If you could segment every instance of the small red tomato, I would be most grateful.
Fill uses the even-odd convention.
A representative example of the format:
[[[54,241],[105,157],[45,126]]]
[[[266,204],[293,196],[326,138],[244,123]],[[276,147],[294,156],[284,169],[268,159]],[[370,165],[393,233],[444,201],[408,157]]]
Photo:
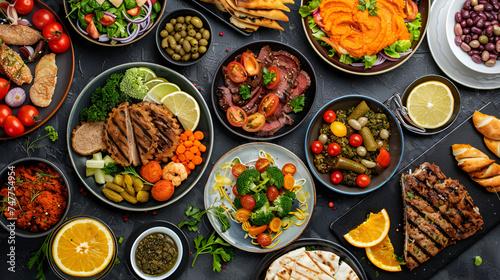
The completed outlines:
[[[70,39],[68,35],[64,33],[62,33],[60,37],[57,39],[50,40],[48,45],[51,50],[56,53],[61,53],[66,51],[70,46]]]
[[[33,10],[34,6],[34,0],[16,0],[14,6],[18,14],[23,15],[25,15],[29,13]]]
[[[49,11],[45,9],[39,9],[33,13],[32,20],[33,24],[39,29],[42,30],[47,24],[55,21],[55,18],[53,14]]]
[[[311,148],[313,152],[313,153],[318,154],[322,152],[323,150],[323,144],[319,141],[314,141],[311,146]]]
[[[337,184],[338,184],[342,181],[343,177],[343,174],[339,171],[334,171],[331,175],[330,180],[331,178],[332,183]]]
[[[240,163],[237,163],[232,167],[231,172],[234,177],[237,178],[241,175],[241,173],[247,169],[248,168],[244,165]]]
[[[284,175],[288,175],[289,174],[293,176],[296,172],[296,167],[295,165],[291,163],[286,163],[282,168],[282,172]]]
[[[59,23],[54,21],[45,25],[42,31],[43,38],[44,38],[50,41],[53,40],[58,39],[61,35],[63,32],[63,27]]]
[[[353,147],[357,147],[363,144],[363,139],[361,135],[359,134],[352,134],[349,138],[349,142]]]
[[[269,186],[266,192],[267,197],[269,201],[273,202],[279,195],[279,193],[278,189],[274,186]]]
[[[323,118],[327,123],[331,123],[336,120],[336,115],[334,111],[332,110],[328,110],[324,113]]]
[[[12,116],[12,111],[10,107],[4,104],[0,104],[0,127],[4,127],[5,122],[8,117],[11,116]]]
[[[328,154],[332,156],[336,156],[340,154],[341,152],[341,146],[339,144],[335,143],[330,143],[327,149]]]
[[[233,192],[236,197],[239,197],[240,196],[237,190],[236,184],[235,184],[232,189]]]
[[[358,186],[363,188],[368,186],[370,183],[370,179],[367,175],[363,174],[361,174],[356,177],[356,183]]]
[[[252,210],[253,210],[256,204],[256,200],[255,199],[252,195],[246,194],[242,196],[241,195],[240,202],[244,208],[251,211]]]
[[[94,39],[98,39],[100,35],[94,22],[91,20],[86,29],[87,33]]]
[[[25,128],[21,122],[17,117],[13,116],[10,116],[6,118],[4,125],[4,129],[8,136],[15,137],[21,136],[25,131]]]
[[[4,99],[4,98],[8,92],[10,88],[10,82],[7,80],[3,78],[0,78],[0,100]]]
[[[270,161],[268,159],[264,158],[259,158],[256,163],[255,165],[255,169],[261,173],[263,173],[267,168],[270,164]]]
[[[17,116],[18,118],[24,126],[31,126],[35,124],[35,123],[39,121],[39,115],[38,111],[34,106],[30,105],[26,105],[22,107],[18,110]]]
[[[270,235],[265,233],[260,233],[257,238],[257,242],[262,246],[268,246],[272,243],[272,239]]]

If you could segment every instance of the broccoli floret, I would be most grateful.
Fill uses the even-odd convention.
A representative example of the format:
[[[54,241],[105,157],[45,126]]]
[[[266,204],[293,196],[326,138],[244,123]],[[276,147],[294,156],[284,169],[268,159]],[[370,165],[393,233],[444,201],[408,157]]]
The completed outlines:
[[[296,197],[296,193],[288,190],[285,190],[284,194],[283,195],[287,196],[291,198],[292,198],[293,201]]]
[[[250,218],[250,221],[252,225],[260,226],[269,224],[274,218],[275,216],[269,208],[269,203],[267,203],[255,212],[253,212]]]
[[[273,202],[274,206],[270,207],[269,206],[269,210],[274,211],[276,211],[278,216],[281,218],[285,217],[290,211],[292,207],[293,201],[293,199],[288,196],[284,195],[281,195],[276,198]]]
[[[267,199],[267,194],[264,192],[260,192],[253,195],[254,199],[255,197],[256,202],[255,209],[258,209],[265,205],[265,204],[269,202],[268,197]]]
[[[243,195],[247,194],[251,191],[257,192],[260,188],[260,183],[261,185],[260,178],[261,175],[257,170],[253,169],[246,169],[248,170],[243,171],[237,179],[236,182],[237,190],[238,194]]]
[[[265,172],[269,178],[269,180],[267,183],[268,186],[274,185],[276,188],[280,189],[283,187],[284,181],[284,177],[283,173],[278,167],[274,166],[268,166]]]
[[[133,98],[142,100],[147,94],[147,89],[144,85],[145,79],[145,73],[137,68],[131,68],[126,70],[125,74],[121,81],[120,86],[120,90],[127,95]]]
[[[241,196],[237,196],[239,197],[235,197],[235,200],[234,198],[233,203],[236,208],[236,210],[238,210],[242,208],[243,208],[243,207],[240,201]]]

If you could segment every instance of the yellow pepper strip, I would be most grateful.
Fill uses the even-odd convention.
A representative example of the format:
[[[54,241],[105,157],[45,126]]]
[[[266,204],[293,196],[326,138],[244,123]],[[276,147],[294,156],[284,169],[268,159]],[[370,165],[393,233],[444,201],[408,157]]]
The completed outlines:
[[[292,188],[291,191],[297,193],[302,189],[303,185],[299,185],[295,184]]]
[[[244,231],[248,231],[251,226],[249,222],[247,221],[242,224],[242,228]]]
[[[305,212],[305,210],[306,212],[308,208],[308,204],[306,203],[302,203],[301,205],[300,203],[299,209]],[[303,206],[305,206],[305,209],[302,209]]]
[[[299,223],[295,223],[295,225],[300,226],[304,224],[305,220],[304,218],[300,224]]]
[[[280,235],[282,235],[280,234],[284,231],[280,228],[280,230],[276,233],[274,237],[272,237],[272,241],[273,241]]]
[[[263,248],[270,249],[274,247],[278,244],[280,240],[278,240],[274,245],[270,246],[262,246]]]
[[[253,238],[251,242],[253,245],[261,245],[257,242],[254,242]]]
[[[232,202],[228,197],[226,193],[222,187],[223,186],[219,186],[219,191],[221,194],[222,195],[226,198],[234,209],[236,209],[236,208],[233,204]]]

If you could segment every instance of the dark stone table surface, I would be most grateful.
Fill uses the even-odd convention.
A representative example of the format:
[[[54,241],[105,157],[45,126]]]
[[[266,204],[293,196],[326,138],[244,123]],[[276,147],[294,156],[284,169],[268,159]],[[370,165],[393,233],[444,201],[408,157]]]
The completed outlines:
[[[59,139],[54,143],[44,138],[41,148],[32,155],[48,159],[64,169],[70,177],[70,183],[73,193],[69,217],[81,214],[85,214],[100,218],[110,226],[117,237],[123,237],[125,242],[133,230],[150,221],[165,220],[178,224],[184,216],[183,212],[189,203],[203,207],[203,189],[211,166],[229,150],[248,141],[234,136],[225,130],[212,111],[216,144],[210,160],[211,164],[197,185],[184,197],[172,205],[158,210],[156,216],[150,212],[130,213],[129,221],[124,222],[122,217],[125,212],[106,205],[91,194],[84,196],[78,191],[84,186],[78,179],[71,164],[66,147],[66,124],[69,113],[78,95],[88,82],[104,70],[126,62],[143,61],[158,63],[178,71],[200,87],[206,102],[210,103],[210,85],[218,63],[227,55],[226,49],[231,50],[251,41],[265,39],[281,41],[300,50],[314,65],[317,77],[317,96],[313,109],[303,124],[290,134],[272,142],[285,147],[305,161],[303,144],[306,127],[316,111],[329,101],[346,94],[362,94],[384,101],[395,92],[401,92],[414,80],[426,74],[443,74],[432,58],[426,39],[410,60],[397,69],[381,75],[365,77],[347,74],[335,69],[319,58],[311,48],[304,34],[298,11],[300,1],[296,0],[296,4],[290,6],[292,11],[288,15],[291,21],[281,23],[284,28],[284,32],[262,28],[250,37],[241,36],[215,18],[208,16],[213,29],[213,45],[203,60],[193,66],[181,67],[170,65],[161,57],[156,47],[153,32],[135,44],[119,48],[108,48],[94,45],[83,39],[73,30],[69,30],[75,48],[75,71],[73,83],[65,102],[55,115],[43,126],[31,133],[32,137],[44,133],[43,127],[51,124],[59,133]],[[471,247],[467,249],[431,279],[500,279],[500,227],[497,226]],[[316,182],[317,202],[313,219],[301,237],[321,238],[339,242],[327,226],[364,197],[340,195]],[[194,254],[190,256],[188,265],[179,279],[249,279],[264,255],[245,252],[235,249],[235,257],[220,273],[212,272],[212,261],[209,255],[200,255],[194,268],[190,267]],[[34,279],[36,272],[28,270],[26,265],[30,252],[37,249],[44,240],[16,238],[16,273],[7,271],[7,231],[1,229],[0,234],[0,279]],[[469,118],[475,110],[481,108],[488,102],[500,103],[498,90],[483,91],[457,85],[462,97],[462,110],[453,128]],[[446,133],[423,137],[404,131],[405,147],[404,157],[401,166],[406,165],[443,137]],[[27,135],[13,140],[0,141],[0,168],[15,160],[26,156]],[[134,279],[125,264],[124,241],[119,247],[118,257],[121,261],[105,279]],[[199,233],[186,232],[190,242],[190,250],[195,251],[192,240],[201,233],[207,236],[213,229],[206,219],[200,225]],[[185,7],[195,7],[189,1],[177,0],[168,0],[166,12]],[[62,0],[47,0],[46,3],[64,19]],[[48,279],[57,279],[46,264],[45,273]],[[473,264],[476,255],[482,256],[483,264],[477,267]],[[336,211],[328,207],[329,202],[334,202]],[[71,28],[68,22],[64,20],[66,27]]]

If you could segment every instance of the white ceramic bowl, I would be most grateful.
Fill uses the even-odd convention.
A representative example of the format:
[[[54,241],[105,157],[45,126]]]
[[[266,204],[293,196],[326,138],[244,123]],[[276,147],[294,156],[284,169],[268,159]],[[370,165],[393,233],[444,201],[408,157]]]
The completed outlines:
[[[470,56],[458,46],[455,44],[454,40],[456,36],[454,32],[454,27],[456,23],[455,16],[456,12],[460,12],[463,7],[465,0],[451,0],[450,7],[447,14],[445,23],[446,25],[445,29],[446,31],[446,38],[451,49],[454,55],[463,65],[472,70],[480,73],[487,74],[500,74],[500,63],[496,63],[493,67],[489,67],[484,64],[484,62],[479,64],[474,62]]]
[[[148,229],[139,235],[136,239],[133,244],[130,252],[131,256],[131,264],[133,269],[135,273],[143,279],[147,280],[151,280],[164,279],[168,277],[174,273],[180,265],[183,255],[183,246],[179,236],[175,232],[170,229],[165,227],[158,226],[154,227]],[[171,237],[175,243],[177,247],[178,256],[175,265],[169,271],[164,274],[157,276],[151,276],[144,273],[138,268],[136,264],[135,253],[138,245],[141,240],[148,235],[152,233],[156,233],[157,232],[164,233]]]

